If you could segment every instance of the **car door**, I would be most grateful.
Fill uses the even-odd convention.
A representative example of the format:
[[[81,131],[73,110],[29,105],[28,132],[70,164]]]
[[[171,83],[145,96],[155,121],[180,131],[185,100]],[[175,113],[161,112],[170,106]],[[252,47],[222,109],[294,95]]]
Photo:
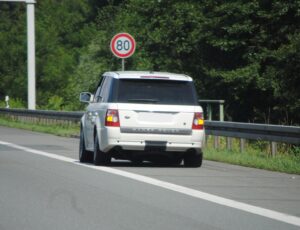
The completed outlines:
[[[101,89],[105,80],[105,77],[102,77],[101,80],[98,85],[93,101],[88,105],[85,118],[85,123],[86,131],[85,129],[86,139],[86,143],[87,149],[88,149],[92,150],[94,145],[94,128],[97,116],[97,108],[102,99],[100,95],[101,91]]]

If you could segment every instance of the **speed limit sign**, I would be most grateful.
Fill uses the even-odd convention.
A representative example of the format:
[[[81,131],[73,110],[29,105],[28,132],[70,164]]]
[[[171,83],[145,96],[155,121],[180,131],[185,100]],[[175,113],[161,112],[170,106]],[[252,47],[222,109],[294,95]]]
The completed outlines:
[[[116,56],[123,59],[126,58],[130,57],[135,51],[136,44],[134,39],[130,34],[126,33],[118,33],[120,34],[116,34],[112,39],[110,45],[111,50],[115,56]]]

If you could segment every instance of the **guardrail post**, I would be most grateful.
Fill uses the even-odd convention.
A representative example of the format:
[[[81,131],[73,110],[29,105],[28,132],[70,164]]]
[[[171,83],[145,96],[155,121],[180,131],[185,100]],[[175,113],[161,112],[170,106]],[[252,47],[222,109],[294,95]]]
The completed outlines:
[[[245,148],[245,140],[246,139],[242,138],[240,140],[240,152],[244,152]]]
[[[227,150],[232,150],[232,138],[228,137],[226,137],[226,146]]]
[[[220,101],[219,108],[219,115],[220,117],[219,116],[220,121],[224,121],[224,101]]]
[[[271,149],[272,157],[276,157],[275,156],[277,152],[277,143],[275,142],[271,142]]]
[[[219,137],[218,136],[214,136],[214,148],[217,149],[219,148]]]
[[[207,103],[207,107],[206,110],[207,108],[207,112],[208,120],[211,121],[212,119],[212,109],[211,104]],[[206,145],[205,143],[206,147],[208,145],[209,135],[205,135],[205,141]]]
[[[207,138],[205,134],[204,137],[202,141],[202,149],[205,149],[207,145],[207,139],[206,141]],[[69,124],[70,126],[70,123]]]
[[[207,104],[207,108],[208,120],[210,120],[211,122],[212,118],[212,107],[210,103]]]

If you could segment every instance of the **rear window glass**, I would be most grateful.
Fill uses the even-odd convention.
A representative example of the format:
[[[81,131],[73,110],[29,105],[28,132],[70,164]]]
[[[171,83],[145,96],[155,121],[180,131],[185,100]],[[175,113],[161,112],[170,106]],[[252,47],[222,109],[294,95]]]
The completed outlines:
[[[116,92],[114,96],[114,101],[121,103],[144,103],[157,104],[180,105],[197,105],[197,97],[195,89],[193,82],[185,81],[158,80],[148,79],[140,80],[138,79],[119,79]]]

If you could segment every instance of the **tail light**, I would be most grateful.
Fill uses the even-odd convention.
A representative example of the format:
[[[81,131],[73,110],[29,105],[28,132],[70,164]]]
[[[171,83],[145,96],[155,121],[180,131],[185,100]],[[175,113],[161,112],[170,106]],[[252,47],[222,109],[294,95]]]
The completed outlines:
[[[194,115],[193,123],[192,125],[192,129],[203,130],[204,126],[204,124],[203,113],[197,112]]]
[[[118,110],[108,109],[106,113],[105,122],[105,126],[116,127],[120,127],[120,122],[119,117]]]

